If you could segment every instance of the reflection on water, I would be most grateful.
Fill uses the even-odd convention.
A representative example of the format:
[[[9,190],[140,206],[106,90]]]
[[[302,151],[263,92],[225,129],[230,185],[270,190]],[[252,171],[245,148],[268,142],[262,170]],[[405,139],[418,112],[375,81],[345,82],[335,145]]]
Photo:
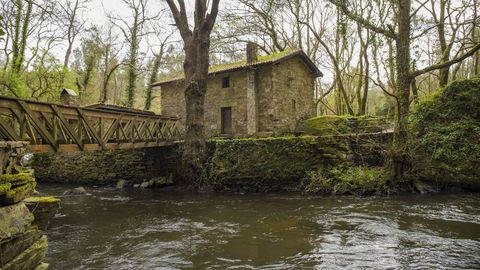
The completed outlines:
[[[91,192],[92,196],[63,198],[62,215],[52,221],[48,233],[50,245],[47,260],[53,269],[181,269],[187,268],[202,269],[352,269],[365,268],[396,269],[403,268],[414,269],[471,269],[480,268],[480,201],[477,194],[469,194],[422,196],[405,196],[388,198],[314,197],[304,197],[296,195],[242,195],[196,194],[149,191],[121,191],[103,189]],[[66,188],[40,186],[39,191],[53,195],[60,195]]]

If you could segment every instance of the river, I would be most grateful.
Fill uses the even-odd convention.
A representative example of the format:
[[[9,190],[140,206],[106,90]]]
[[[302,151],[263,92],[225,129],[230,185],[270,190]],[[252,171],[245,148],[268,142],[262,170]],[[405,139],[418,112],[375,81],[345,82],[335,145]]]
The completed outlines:
[[[47,232],[49,240],[49,251],[46,260],[54,269],[282,269],[480,269],[480,194],[408,195],[404,196],[359,198],[353,197],[307,197],[299,195],[273,194],[206,194],[156,191],[152,190],[119,190],[100,188],[88,190],[92,195],[63,197],[61,214],[53,219]],[[39,185],[38,189],[42,194],[61,195],[67,187]]]

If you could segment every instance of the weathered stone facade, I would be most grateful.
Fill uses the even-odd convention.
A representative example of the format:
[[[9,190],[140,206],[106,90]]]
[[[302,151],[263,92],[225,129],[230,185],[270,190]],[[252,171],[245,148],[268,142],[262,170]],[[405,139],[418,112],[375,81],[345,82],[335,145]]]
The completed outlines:
[[[266,136],[286,134],[295,132],[298,124],[301,120],[315,116],[314,101],[314,90],[315,78],[322,75],[303,52],[299,51],[286,53],[274,60],[264,60],[260,59],[255,63],[247,63],[235,68],[231,67],[210,73],[208,80],[208,88],[205,100],[205,130],[208,137],[227,135],[235,137]],[[179,79],[156,83],[156,85],[161,87],[162,115],[179,117],[184,124],[186,114],[184,92],[184,81]],[[222,134],[222,108],[231,108],[232,114],[232,121],[231,134]],[[229,80],[226,88],[224,80]]]

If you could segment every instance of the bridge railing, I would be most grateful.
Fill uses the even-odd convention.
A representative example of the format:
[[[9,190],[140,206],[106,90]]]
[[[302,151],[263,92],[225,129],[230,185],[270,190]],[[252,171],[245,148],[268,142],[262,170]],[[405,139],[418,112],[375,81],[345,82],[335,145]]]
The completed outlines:
[[[67,152],[154,147],[169,144],[179,139],[181,135],[179,130],[178,119],[127,111],[123,112],[117,112],[80,107],[67,106],[50,103],[24,100],[0,96],[0,140],[13,141],[30,141],[30,152]]]

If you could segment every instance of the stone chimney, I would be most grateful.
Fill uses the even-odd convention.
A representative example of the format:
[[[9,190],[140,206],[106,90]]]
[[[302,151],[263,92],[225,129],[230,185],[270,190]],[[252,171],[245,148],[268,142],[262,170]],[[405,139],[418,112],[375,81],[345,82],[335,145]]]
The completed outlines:
[[[256,44],[252,42],[248,42],[247,45],[246,52],[247,50],[247,64],[252,64],[258,61],[258,57],[257,48],[258,48],[257,44]]]
[[[247,100],[246,104],[247,108],[247,135],[254,136],[258,131],[258,117],[257,108],[258,104],[257,99],[258,99],[257,94],[256,68],[252,67],[247,70],[247,81],[246,94]],[[247,45],[247,64],[252,64],[258,61],[257,47],[258,47],[255,43],[249,42]]]

